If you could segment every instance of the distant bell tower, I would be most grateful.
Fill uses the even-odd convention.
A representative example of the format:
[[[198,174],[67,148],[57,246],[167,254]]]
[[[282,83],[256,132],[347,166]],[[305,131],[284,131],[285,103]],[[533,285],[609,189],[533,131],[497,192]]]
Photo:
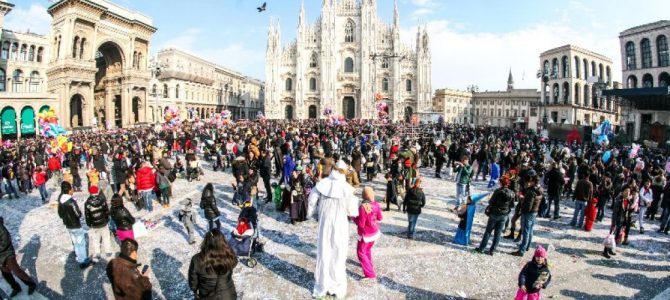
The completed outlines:
[[[514,88],[514,82],[512,73],[510,68],[507,84],[507,91],[509,92],[513,90]]]

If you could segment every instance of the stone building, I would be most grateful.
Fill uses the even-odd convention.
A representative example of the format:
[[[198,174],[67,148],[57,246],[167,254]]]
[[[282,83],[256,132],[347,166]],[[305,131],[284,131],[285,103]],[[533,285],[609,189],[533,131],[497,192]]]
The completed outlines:
[[[56,111],[60,111],[60,104],[54,95],[47,93],[47,79],[46,72],[48,65],[48,41],[45,36],[28,32],[24,33],[3,29],[4,16],[12,10],[13,5],[5,2],[0,2],[0,28],[2,32],[0,39],[0,122],[1,126],[0,137],[9,138],[19,138],[23,136],[34,136],[39,130],[37,116],[39,112],[53,107]]]
[[[600,96],[601,90],[613,88],[611,69],[612,69],[612,60],[605,56],[586,49],[571,45],[567,45],[545,51],[540,56],[540,70],[538,74],[541,79],[541,123],[546,118],[547,123],[562,123],[580,125],[596,126],[606,119],[616,126],[619,121],[620,104],[614,98]]]
[[[307,24],[304,7],[300,10],[297,29],[297,39],[287,45],[281,46],[281,32],[278,22],[272,22],[269,29],[266,56],[266,101],[265,111],[268,118],[304,119],[322,117],[322,111],[326,108],[332,109],[334,113],[349,119],[355,118],[376,119],[375,94],[379,93],[386,97],[391,120],[399,120],[415,112],[429,112],[432,106],[431,73],[431,54],[428,35],[425,28],[419,28],[416,35],[416,46],[412,48],[401,43],[399,14],[396,2],[392,24],[384,24],[377,15],[377,0],[323,0],[321,14],[315,24]]]
[[[264,99],[264,85],[262,81],[245,76],[238,72],[226,68],[178,49],[168,48],[159,51],[156,56],[151,62],[151,77],[149,99],[149,112],[148,120],[152,122],[160,122],[163,118],[166,109],[171,106],[179,109],[182,119],[190,119],[194,117],[205,118],[226,109],[231,111],[233,119],[255,118],[258,112],[262,110]]]
[[[471,112],[473,115],[475,125],[480,126],[509,127],[524,129],[534,129],[536,124],[530,124],[531,109],[539,100],[539,92],[535,89],[514,89],[514,82],[511,70],[510,70],[507,83],[507,89],[504,91],[495,91],[475,92],[472,99]]]
[[[464,124],[472,123],[472,119],[470,113],[473,95],[472,91],[467,91],[444,88],[446,89],[437,89],[433,98],[433,112],[437,112],[442,113],[445,123]]]

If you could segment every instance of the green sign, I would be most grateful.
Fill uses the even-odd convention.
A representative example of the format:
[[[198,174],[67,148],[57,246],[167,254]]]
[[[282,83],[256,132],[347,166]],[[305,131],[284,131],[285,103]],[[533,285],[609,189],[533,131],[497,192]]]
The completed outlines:
[[[2,112],[2,114],[0,119],[2,124],[1,125],[1,130],[3,135],[6,134],[16,134],[17,132],[16,119],[16,113],[14,109],[12,108],[5,108]]]
[[[35,133],[35,116],[34,109],[31,107],[27,107],[22,110],[21,117],[21,134],[31,134]]]

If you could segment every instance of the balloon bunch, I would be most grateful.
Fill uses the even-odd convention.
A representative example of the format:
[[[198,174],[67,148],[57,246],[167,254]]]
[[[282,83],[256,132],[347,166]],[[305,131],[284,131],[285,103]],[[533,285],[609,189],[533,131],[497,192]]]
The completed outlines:
[[[332,108],[328,107],[326,107],[323,112],[323,115],[326,117],[330,117],[333,113],[333,112]]]
[[[266,120],[266,118],[261,111],[258,111],[256,117],[258,120],[262,121]]]
[[[231,124],[231,119],[232,115],[231,111],[227,110],[223,110],[220,115],[222,122],[223,125],[228,125],[230,122]]]
[[[378,118],[383,120],[387,118],[388,118],[389,112],[388,114],[389,108],[386,102],[384,101],[378,101],[376,104],[376,108],[378,116]]]
[[[59,152],[65,153],[70,152],[72,151],[73,147],[73,143],[68,141],[68,140],[65,136],[61,135],[51,140],[50,143],[51,148],[47,149],[50,154],[55,154]]]
[[[64,128],[58,124],[58,117],[57,117],[54,109],[51,108],[47,111],[38,113],[38,117],[40,126],[42,128],[41,133],[46,137],[56,137],[65,134],[66,132]]]
[[[330,115],[327,121],[329,125],[337,126],[342,125],[346,125],[346,121],[343,115],[337,115],[339,116],[334,115]]]
[[[632,147],[629,153],[629,158],[632,159],[636,158],[638,154],[640,147],[640,145],[633,142]]]
[[[608,135],[612,132],[610,123],[608,120],[604,120],[600,126],[597,129],[593,130],[593,134],[597,136],[597,144],[606,147],[609,143]]]

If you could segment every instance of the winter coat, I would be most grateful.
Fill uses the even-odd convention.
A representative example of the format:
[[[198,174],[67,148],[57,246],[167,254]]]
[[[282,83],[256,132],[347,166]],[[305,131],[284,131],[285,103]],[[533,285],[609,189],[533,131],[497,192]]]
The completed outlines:
[[[106,271],[108,278],[111,283],[115,299],[118,300],[139,300],[137,299],[147,300],[152,298],[151,292],[152,286],[149,278],[143,276],[138,269],[140,265],[134,260],[121,254],[120,256],[111,260],[107,266]]]
[[[364,237],[370,237],[375,235],[379,230],[380,223],[383,218],[378,202],[369,202],[372,208],[370,212],[368,213],[362,204],[359,208],[359,217],[354,218],[354,222],[357,226],[357,231],[359,236]]]
[[[491,215],[506,215],[510,212],[512,207],[514,206],[515,194],[511,189],[505,187],[501,187],[494,192],[490,199],[488,208]]]
[[[11,257],[15,257],[15,250],[13,246],[11,236],[4,224],[4,219],[0,216],[0,266],[4,266],[6,260]]]
[[[102,155],[100,154],[96,154],[93,158],[93,160],[92,160],[94,168],[99,172],[106,172],[106,167],[104,159]]]
[[[47,173],[43,171],[39,172],[35,171],[34,175],[33,176],[34,185],[38,187],[43,185],[46,183],[47,177]]]
[[[471,178],[473,174],[472,166],[470,165],[466,165],[468,166],[461,166],[457,168],[457,183],[460,184],[466,185],[470,183]]]
[[[115,158],[113,164],[113,173],[114,179],[116,183],[121,183],[125,182],[126,178],[126,173],[128,169],[128,166],[125,158]]]
[[[152,168],[147,166],[143,166],[138,170],[136,172],[136,185],[138,191],[142,191],[153,190],[155,186],[156,182],[156,177]]]
[[[263,157],[259,159],[259,172],[261,177],[271,177],[272,167],[272,162],[270,158],[266,157]]]
[[[118,230],[126,231],[131,230],[135,221],[134,217],[130,213],[126,208],[122,206],[112,207],[111,212],[111,217],[115,224]]]
[[[554,168],[546,174],[547,185],[547,194],[553,196],[557,196],[561,194],[562,187],[565,185],[565,180],[559,169],[560,168]]]
[[[531,294],[540,291],[536,287],[536,285],[541,284],[541,289],[546,289],[549,285],[551,281],[551,273],[548,267],[548,263],[545,259],[545,264],[539,265],[533,261],[529,262],[524,266],[519,275],[518,280],[518,287],[524,286],[526,287],[527,293]]]
[[[86,224],[91,228],[102,228],[107,226],[109,222],[109,209],[104,195],[100,194],[98,195],[91,195],[87,200],[84,205],[85,211],[85,216]]]
[[[541,190],[536,186],[533,187],[529,188],[524,191],[524,199],[521,203],[520,211],[522,214],[531,213],[538,213],[540,204],[544,196]]]
[[[421,214],[421,210],[425,205],[426,199],[425,201],[425,196],[422,189],[418,188],[413,188],[407,190],[403,204],[405,207],[408,214]]]
[[[199,258],[201,254],[195,254],[192,259],[189,267],[188,278],[190,288],[196,295],[196,299],[207,300],[230,300],[237,299],[237,294],[234,282],[232,276],[234,270],[228,270],[220,274],[209,274],[201,264]]]
[[[575,200],[585,201],[589,201],[593,196],[593,185],[589,180],[585,179],[582,179],[578,181],[574,191],[574,194]]]
[[[55,156],[52,156],[48,161],[48,169],[51,171],[56,171],[61,169],[61,166],[60,159]]]
[[[77,204],[70,194],[64,194],[60,196],[58,206],[58,214],[67,229],[77,229],[81,228],[81,221],[80,223],[81,214],[80,210]]]
[[[490,173],[490,175],[491,179],[496,180],[500,177],[500,167],[497,162],[496,164],[495,162],[491,164]]]
[[[204,211],[205,216],[208,220],[212,220],[216,218],[221,214],[216,203],[216,200],[213,194],[209,191],[204,191],[206,192],[202,194],[200,206]]]

